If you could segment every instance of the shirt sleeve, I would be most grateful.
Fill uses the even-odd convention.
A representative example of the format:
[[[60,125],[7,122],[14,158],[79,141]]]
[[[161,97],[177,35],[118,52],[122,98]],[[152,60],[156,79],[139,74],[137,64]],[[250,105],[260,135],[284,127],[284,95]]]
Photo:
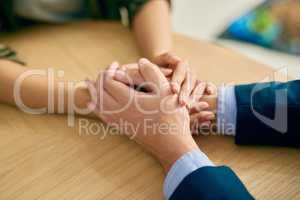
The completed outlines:
[[[18,63],[22,65],[24,65],[26,64],[17,57],[17,52],[12,49],[8,46],[1,44],[0,45],[0,59],[3,59],[12,61]]]
[[[219,134],[235,136],[236,130],[236,123],[237,109],[235,93],[234,86],[221,86],[218,90],[217,114],[217,131]]]
[[[196,170],[202,167],[210,166],[214,166],[214,165],[210,160],[202,151],[198,150],[195,150],[188,152],[179,158],[173,165],[169,171],[166,177],[164,184],[164,195],[166,199],[169,199],[172,195],[176,189],[183,180],[183,179]]]

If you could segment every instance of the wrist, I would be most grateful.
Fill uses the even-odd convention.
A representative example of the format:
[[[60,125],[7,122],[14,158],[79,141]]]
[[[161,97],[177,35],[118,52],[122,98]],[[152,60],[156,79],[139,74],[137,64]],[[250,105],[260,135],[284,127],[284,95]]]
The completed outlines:
[[[179,159],[184,155],[189,152],[196,150],[199,150],[198,146],[195,145],[195,146],[192,147],[192,146],[188,148],[182,149],[179,151],[172,153],[168,159],[163,159],[159,160],[159,161],[163,168],[165,173],[167,174],[175,162]]]
[[[185,138],[169,138],[174,141],[169,145],[165,145],[164,148],[165,153],[158,152],[158,155],[156,156],[158,160],[162,166],[166,174],[168,172],[174,163],[181,157],[185,154],[191,151],[199,149],[198,145],[196,143],[192,137],[190,133],[189,135],[184,135],[183,137]]]
[[[83,87],[79,87],[74,91],[75,101],[74,99],[76,107],[82,109],[86,108],[88,103],[92,100],[91,99],[88,89],[87,91],[87,88]]]

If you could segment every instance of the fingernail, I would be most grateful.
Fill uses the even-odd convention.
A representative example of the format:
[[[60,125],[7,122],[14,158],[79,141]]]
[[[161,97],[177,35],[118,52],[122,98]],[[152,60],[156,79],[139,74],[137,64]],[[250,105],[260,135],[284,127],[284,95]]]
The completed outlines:
[[[193,105],[193,102],[192,101],[188,101],[187,107],[189,110],[192,109]]]
[[[184,102],[182,98],[180,96],[179,98],[178,102],[179,100],[179,105],[182,106],[184,106]]]
[[[209,106],[209,104],[208,103],[203,101],[204,102],[201,102],[203,108],[208,108]]]
[[[197,104],[196,109],[197,111],[201,111],[208,108],[209,106],[210,105],[206,102],[199,102],[199,104]]]
[[[87,104],[87,108],[92,111],[96,108],[96,104],[94,102],[90,102],[88,103]]]
[[[118,68],[118,63],[119,62],[115,61],[111,64],[111,68],[114,69]]]
[[[161,68],[161,70],[165,76],[169,76],[168,75],[172,74],[173,70],[168,68]]]
[[[209,120],[213,120],[215,117],[215,115],[214,114],[210,114],[206,116],[205,119]]]
[[[181,61],[181,58],[177,56],[174,56],[172,57],[178,61]]]
[[[115,73],[115,79],[121,79],[125,77],[125,72],[123,71],[117,70]]]
[[[139,61],[139,64],[142,65],[148,64],[150,61],[149,60],[145,58],[141,58]]]
[[[186,105],[185,101],[181,100],[179,101],[180,105],[181,107],[182,105],[182,107]]]
[[[185,96],[184,95],[183,100],[185,102],[185,106],[186,104],[188,107],[189,103],[189,100],[187,96]]]
[[[212,89],[211,88],[207,88],[207,90],[208,94],[212,94]]]
[[[180,95],[179,98],[179,103],[181,106],[185,106],[186,104],[186,103],[185,99],[183,95]]]
[[[177,83],[171,83],[172,87],[171,85],[172,89],[173,92],[178,94],[180,89]]]
[[[181,62],[183,60],[177,56],[172,56],[173,62],[173,64],[177,64]]]

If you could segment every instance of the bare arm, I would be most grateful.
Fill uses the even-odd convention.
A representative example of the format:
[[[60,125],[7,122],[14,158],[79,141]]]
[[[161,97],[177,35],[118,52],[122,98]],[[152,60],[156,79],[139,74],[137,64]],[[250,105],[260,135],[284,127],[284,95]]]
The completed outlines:
[[[20,96],[22,103],[29,107],[33,109],[38,108],[48,108],[48,94],[49,90],[53,91],[53,97],[54,113],[61,113],[59,114],[67,113],[70,109],[74,110],[75,106],[78,108],[85,108],[87,104],[90,100],[90,96],[86,88],[82,87],[76,88],[78,89],[68,87],[68,81],[62,78],[54,77],[53,83],[53,87],[49,87],[48,80],[47,76],[43,75],[29,75],[32,69],[24,67],[13,62],[4,60],[0,60],[0,102],[13,105],[17,105],[14,94],[14,89],[18,79],[20,82]],[[59,92],[59,88],[62,88],[60,92],[60,98],[58,97]],[[68,103],[68,97],[71,100],[72,104]],[[23,75],[24,77],[24,81],[19,78]],[[24,76],[27,72],[28,76]],[[59,104],[61,108],[59,111]]]
[[[191,91],[185,89],[185,87],[181,88],[184,84],[187,79],[189,69],[188,68],[188,63],[184,61],[173,53],[171,24],[170,11],[170,6],[168,0],[150,0],[140,11],[135,17],[133,21],[133,29],[139,46],[144,56],[148,58],[156,64],[161,67],[170,68],[173,70],[172,79],[171,77],[172,91],[175,93],[180,93],[180,102],[182,105],[187,104],[187,94],[191,92]]]
[[[172,43],[171,26],[170,13],[169,2],[166,0],[150,0],[140,11],[136,16],[133,22],[133,28],[138,44],[142,51],[143,55],[152,60],[157,56],[163,54],[163,53],[172,51]]]

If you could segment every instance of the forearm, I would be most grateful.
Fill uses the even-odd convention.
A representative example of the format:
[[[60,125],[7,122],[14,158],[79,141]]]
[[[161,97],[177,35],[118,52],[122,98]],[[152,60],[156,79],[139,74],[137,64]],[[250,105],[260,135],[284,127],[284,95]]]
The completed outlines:
[[[167,0],[150,0],[140,11],[136,16],[133,22],[133,27],[134,33],[136,37],[137,42],[144,56],[150,59],[152,59],[156,56],[166,52],[172,51],[172,39],[171,28],[170,11],[169,4]]]
[[[49,113],[49,108],[53,106],[53,113],[67,113],[70,109],[74,110],[75,107],[80,108],[85,108],[87,103],[91,100],[88,92],[86,88],[82,87],[75,88],[68,81],[58,77],[53,76],[53,81],[49,81],[47,75],[37,75],[38,74],[32,75],[31,72],[38,72],[33,70],[35,69],[26,68],[12,62],[0,60],[0,102],[19,106],[17,105],[23,104],[32,109],[46,108]],[[44,71],[45,74],[48,72]]]
[[[187,139],[184,141],[176,141],[176,139],[175,138],[172,142],[171,148],[169,148],[166,146],[162,146],[162,148],[159,152],[155,152],[154,155],[162,166],[166,174],[167,174],[176,161],[181,157],[188,152],[194,151],[195,150],[199,150],[199,148],[193,139],[192,137],[191,139]],[[184,135],[188,133],[179,133]],[[187,134],[191,134],[190,132]],[[173,133],[168,133],[171,134]]]

